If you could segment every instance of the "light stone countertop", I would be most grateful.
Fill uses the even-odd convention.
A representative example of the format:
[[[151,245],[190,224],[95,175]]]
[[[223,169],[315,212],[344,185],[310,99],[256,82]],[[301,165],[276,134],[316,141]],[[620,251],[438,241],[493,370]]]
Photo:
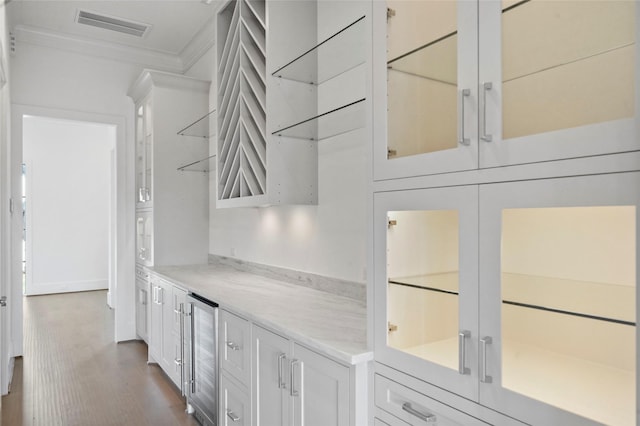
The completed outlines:
[[[157,275],[172,283],[217,303],[222,308],[254,322],[345,364],[356,364],[373,359],[373,353],[367,349],[366,340],[367,333],[366,304],[362,301],[242,271],[227,265],[215,264],[153,267],[149,269]]]

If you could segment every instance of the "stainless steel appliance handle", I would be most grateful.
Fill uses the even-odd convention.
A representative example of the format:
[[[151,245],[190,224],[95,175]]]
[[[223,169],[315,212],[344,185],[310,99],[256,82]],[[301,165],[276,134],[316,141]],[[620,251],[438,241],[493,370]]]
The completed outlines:
[[[196,373],[195,368],[196,370],[195,361],[195,317],[194,313],[195,305],[192,303],[190,303],[191,307],[191,339],[191,393],[195,394],[196,390],[196,384],[195,379]]]
[[[179,303],[180,325],[180,358],[181,362],[180,369],[180,382],[181,396],[185,396],[186,392],[184,384],[184,362],[185,358],[184,349],[184,303]]]

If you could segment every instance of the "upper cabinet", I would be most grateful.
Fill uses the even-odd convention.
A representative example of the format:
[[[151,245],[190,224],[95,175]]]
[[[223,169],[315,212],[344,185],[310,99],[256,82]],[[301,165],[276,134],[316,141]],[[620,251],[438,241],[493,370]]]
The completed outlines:
[[[225,3],[218,12],[217,75],[218,138],[217,155],[217,207],[231,207],[291,204],[316,204],[318,197],[318,142],[365,126],[366,118],[365,104],[366,80],[363,68],[359,79],[349,72],[368,61],[366,29],[370,26],[368,18],[359,12],[345,14],[320,31],[318,5],[316,1],[282,2],[269,2],[262,0],[232,0]]]
[[[152,190],[153,178],[152,174],[153,166],[152,162],[153,160],[152,152],[153,142],[153,125],[151,105],[151,95],[147,95],[143,100],[136,104],[135,123],[136,129],[136,140],[135,151],[136,159],[135,163],[136,179],[136,208],[152,207]]]
[[[530,163],[629,151],[640,149],[637,125],[638,94],[637,69],[638,5],[634,2],[601,2],[585,1],[555,2],[535,1],[390,1],[374,4],[374,43],[374,95],[380,100],[374,110],[376,139],[374,158],[376,180]]]

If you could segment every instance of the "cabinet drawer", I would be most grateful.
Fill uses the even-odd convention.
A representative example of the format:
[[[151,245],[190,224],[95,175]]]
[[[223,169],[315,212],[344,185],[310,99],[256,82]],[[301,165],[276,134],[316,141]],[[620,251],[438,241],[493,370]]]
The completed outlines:
[[[221,367],[248,388],[250,387],[251,355],[251,330],[250,323],[246,320],[224,310],[220,310],[220,339],[219,346],[221,349]]]
[[[240,388],[230,379],[223,373],[220,379],[220,405],[221,409],[219,415],[219,425],[226,426],[251,426],[251,401],[247,393]]]
[[[375,379],[375,405],[412,425],[457,426],[484,425],[488,424],[439,402],[391,380],[376,374]]]

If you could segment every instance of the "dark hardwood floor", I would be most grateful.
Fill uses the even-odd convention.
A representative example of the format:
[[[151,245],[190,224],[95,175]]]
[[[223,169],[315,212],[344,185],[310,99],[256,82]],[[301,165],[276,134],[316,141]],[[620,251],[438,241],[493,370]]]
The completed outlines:
[[[114,315],[106,303],[106,291],[89,292],[27,297],[24,302],[24,358],[17,359],[10,394],[2,397],[2,426],[143,425],[198,425],[195,420],[184,412],[185,406],[179,391],[155,364],[147,365],[147,346],[137,341],[114,344]]]

